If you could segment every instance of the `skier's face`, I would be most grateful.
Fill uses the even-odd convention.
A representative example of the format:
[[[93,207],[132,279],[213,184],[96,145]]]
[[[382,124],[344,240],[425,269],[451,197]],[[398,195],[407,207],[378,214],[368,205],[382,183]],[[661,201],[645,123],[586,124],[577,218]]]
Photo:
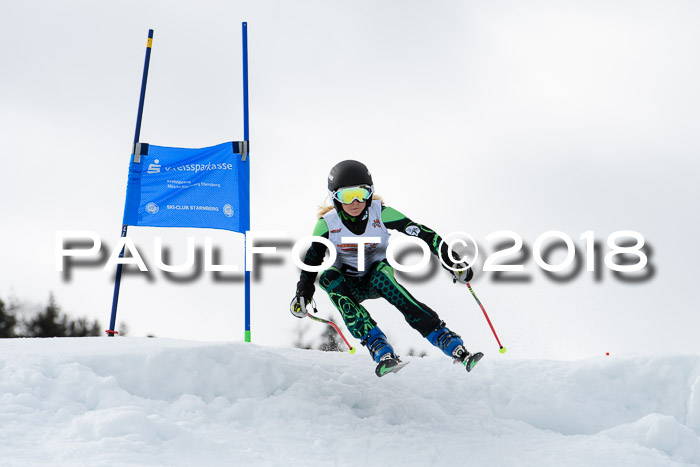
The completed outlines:
[[[354,217],[358,216],[364,209],[366,205],[366,202],[360,202],[356,199],[350,204],[343,204],[342,206],[345,212],[351,216]]]

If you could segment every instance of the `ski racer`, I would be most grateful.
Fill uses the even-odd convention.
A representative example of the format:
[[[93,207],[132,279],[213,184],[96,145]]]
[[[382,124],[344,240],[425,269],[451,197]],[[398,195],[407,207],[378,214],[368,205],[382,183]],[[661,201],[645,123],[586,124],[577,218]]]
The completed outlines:
[[[464,262],[454,263],[450,258],[440,236],[429,228],[413,221],[374,196],[374,187],[371,174],[365,165],[355,160],[345,160],[333,166],[328,177],[328,192],[333,205],[321,209],[313,235],[327,238],[336,247],[337,259],[333,265],[321,273],[319,283],[341,315],[350,333],[366,347],[377,364],[376,373],[379,377],[393,369],[398,370],[403,364],[384,334],[362,304],[367,299],[384,298],[401,312],[408,324],[457,363],[463,363],[469,372],[483,356],[482,352],[473,354],[466,349],[460,336],[448,328],[435,311],[415,298],[396,280],[392,266],[387,262],[386,255],[390,229],[414,236],[426,242],[431,252],[440,256],[446,265],[450,266],[454,282],[467,283],[474,276],[471,268]],[[290,310],[295,317],[307,317],[307,307],[313,298],[317,273],[302,271]],[[323,243],[313,242],[305,254],[304,264],[318,266],[323,262],[327,247]],[[358,263],[358,248],[361,244],[364,250],[364,271]],[[379,243],[365,243],[361,237],[380,237]],[[352,243],[348,238],[362,241]],[[442,244],[442,251],[437,251]]]

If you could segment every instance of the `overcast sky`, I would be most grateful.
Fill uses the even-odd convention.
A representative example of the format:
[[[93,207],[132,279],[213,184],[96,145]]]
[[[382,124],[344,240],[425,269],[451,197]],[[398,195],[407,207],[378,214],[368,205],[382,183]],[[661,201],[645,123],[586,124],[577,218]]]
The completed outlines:
[[[575,358],[627,352],[699,352],[700,300],[696,292],[700,131],[700,5],[691,1],[435,1],[302,1],[292,2],[86,2],[13,2],[4,6],[0,21],[0,135],[2,145],[0,298],[45,302],[51,290],[66,312],[109,322],[113,275],[98,268],[75,269],[69,282],[55,270],[55,238],[57,230],[91,230],[100,235],[106,248],[115,248],[120,229],[148,28],[155,30],[141,141],[165,146],[202,147],[242,138],[241,21],[249,23],[252,204],[252,229],[286,231],[293,240],[312,233],[316,207],[325,200],[327,171],[341,159],[361,159],[373,173],[376,191],[393,207],[443,234],[463,230],[476,238],[487,255],[495,250],[486,235],[505,228],[521,235],[527,250],[506,260],[525,264],[526,282],[497,282],[493,273],[478,272],[473,284],[511,357]],[[123,281],[118,320],[127,322],[133,335],[236,341],[243,339],[242,284],[234,281],[214,282],[209,274],[188,283],[174,283],[155,270],[151,276],[132,274]],[[591,230],[607,254],[606,237],[617,230],[641,232],[651,249],[648,280],[636,283],[623,282],[600,262],[597,274],[583,270],[564,282],[547,277],[531,256],[536,238],[551,229],[566,232],[585,256],[584,232]],[[291,346],[299,325],[308,326],[308,339],[323,331],[321,324],[293,319],[287,310],[299,276],[286,251],[283,264],[264,264],[252,289],[254,343]],[[478,307],[465,288],[453,285],[447,272],[439,271],[427,282],[404,281],[417,298],[433,307],[452,329],[462,334],[469,349],[495,353],[498,348]],[[242,236],[221,231],[133,228],[129,232],[146,258],[152,258],[153,238],[159,234],[174,251],[173,262],[184,258],[185,236],[213,236],[231,263],[239,260]],[[372,301],[365,305],[401,352],[429,347],[386,302]],[[315,295],[323,316],[341,319],[321,290]],[[564,259],[560,248],[550,262]]]

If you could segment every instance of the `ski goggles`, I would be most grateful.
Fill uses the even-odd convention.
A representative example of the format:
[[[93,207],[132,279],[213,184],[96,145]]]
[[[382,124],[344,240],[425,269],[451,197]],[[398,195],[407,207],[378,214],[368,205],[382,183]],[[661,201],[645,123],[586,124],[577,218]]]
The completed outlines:
[[[334,192],[333,193],[333,198],[343,204],[351,204],[354,200],[358,200],[360,202],[364,202],[372,196],[373,191],[371,186],[356,186],[354,187],[350,187],[342,188]]]

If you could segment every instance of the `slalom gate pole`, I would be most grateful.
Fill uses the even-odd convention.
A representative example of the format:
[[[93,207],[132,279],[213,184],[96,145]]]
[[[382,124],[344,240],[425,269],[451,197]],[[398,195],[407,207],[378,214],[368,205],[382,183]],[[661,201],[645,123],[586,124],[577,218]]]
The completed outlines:
[[[143,74],[137,115],[137,119],[134,140],[134,152],[140,137],[140,133],[147,81],[154,30],[149,29]],[[114,290],[109,329],[105,331],[108,336],[112,337],[119,332],[115,331],[116,317],[122,270],[122,263],[117,265]],[[126,237],[128,225],[122,224],[121,237]],[[125,249],[123,246],[118,258],[123,258]],[[135,155],[132,152],[132,157]]]
[[[242,22],[242,29],[243,90],[244,142],[249,143],[249,113],[248,90],[248,61],[247,22]],[[245,294],[245,315],[244,342],[251,342],[250,309],[250,284],[251,280],[248,265],[245,265],[245,270],[244,274],[245,282],[244,286]],[[242,220],[244,236],[244,249],[247,248],[245,239],[250,228],[250,188],[248,188],[247,198],[248,200],[248,206],[247,215]],[[247,252],[244,251],[244,258],[247,258]],[[250,165],[250,159],[245,159],[247,160]]]
[[[505,353],[506,349],[501,343],[491,322],[487,313],[486,312],[484,307],[476,295],[471,286],[469,282],[466,285],[480,307],[488,323],[499,346],[499,353]]]
[[[331,321],[327,320],[314,316],[310,313],[306,313],[308,317],[315,321],[327,324],[333,327],[336,332],[338,333],[349,349],[349,353],[354,354],[357,349],[353,348],[344,336],[336,324]]]

